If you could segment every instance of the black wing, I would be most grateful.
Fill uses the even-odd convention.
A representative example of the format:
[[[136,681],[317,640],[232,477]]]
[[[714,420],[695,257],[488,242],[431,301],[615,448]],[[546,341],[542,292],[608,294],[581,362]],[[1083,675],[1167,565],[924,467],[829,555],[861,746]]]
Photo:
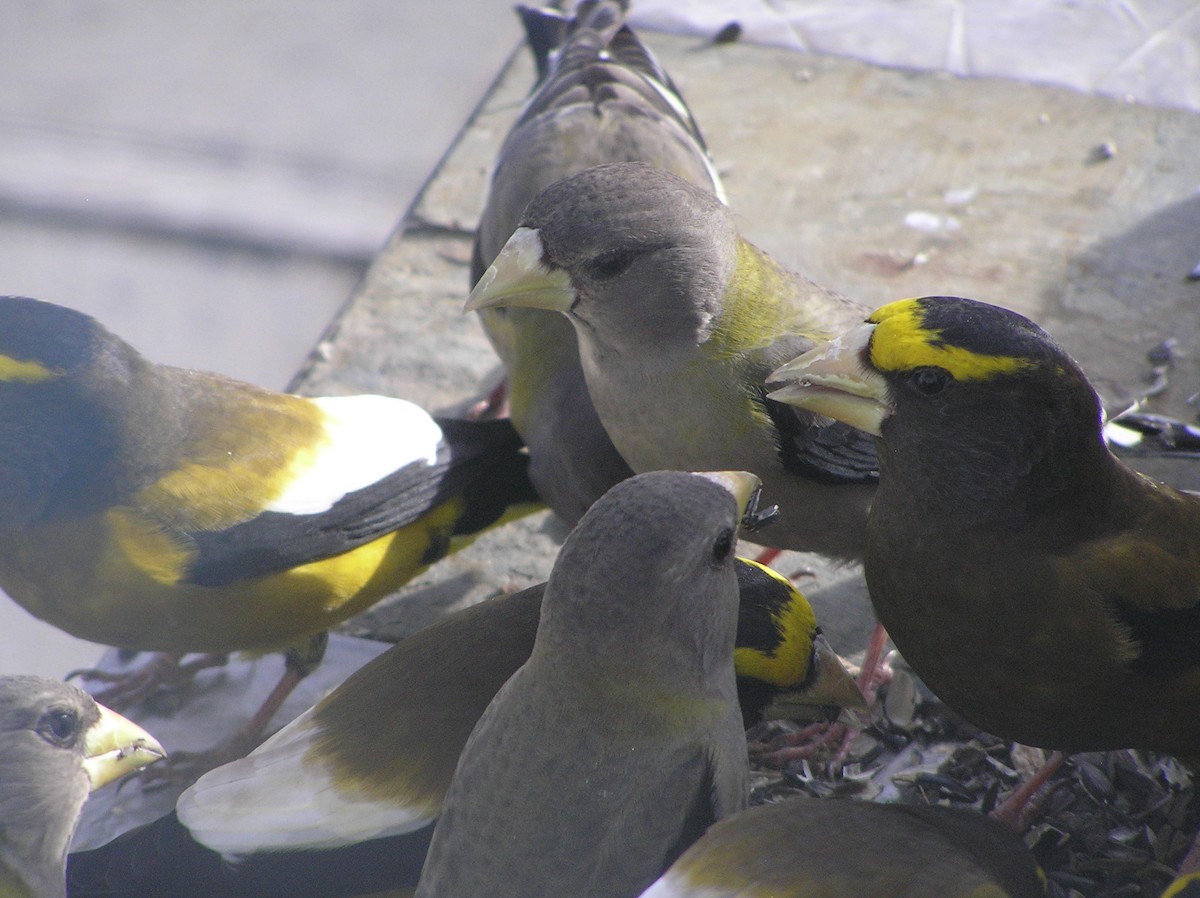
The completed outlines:
[[[456,520],[451,535],[475,533],[497,520],[510,505],[539,501],[528,477],[528,461],[521,439],[507,420],[481,421],[437,419],[444,433],[435,464],[413,462],[363,489],[348,494],[324,512],[307,515],[269,512],[223,530],[197,533],[192,536],[197,553],[183,580],[210,588],[281,571],[346,552],[419,520],[426,512],[459,495],[464,499],[462,513]],[[446,552],[446,544],[430,545],[430,563]]]
[[[787,470],[818,482],[831,484],[846,483],[876,483],[879,478],[879,465],[874,437],[848,425],[767,398],[765,388],[760,397],[777,431],[779,457]]]

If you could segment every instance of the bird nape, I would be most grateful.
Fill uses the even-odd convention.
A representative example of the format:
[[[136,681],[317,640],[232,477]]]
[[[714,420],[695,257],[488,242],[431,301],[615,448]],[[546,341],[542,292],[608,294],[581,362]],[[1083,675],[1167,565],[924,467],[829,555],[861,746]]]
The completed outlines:
[[[563,545],[546,586],[537,633],[529,660],[510,678],[489,705],[465,745],[443,805],[416,895],[636,895],[712,822],[744,807],[748,797],[748,760],[735,691],[733,657],[738,599],[733,553],[740,517],[759,480],[741,471],[709,476],[659,471],[624,480],[592,506]]]

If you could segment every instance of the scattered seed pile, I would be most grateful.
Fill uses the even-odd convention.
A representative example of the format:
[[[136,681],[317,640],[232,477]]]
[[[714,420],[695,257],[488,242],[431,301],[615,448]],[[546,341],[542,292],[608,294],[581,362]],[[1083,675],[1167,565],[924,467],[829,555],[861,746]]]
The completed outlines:
[[[873,704],[871,724],[859,734],[836,775],[827,769],[838,743],[805,760],[791,760],[778,770],[769,753],[800,731],[791,723],[762,724],[750,732],[754,804],[798,794],[973,807],[985,813],[1003,802],[1044,758],[1042,751],[1007,743],[968,724],[935,699],[900,660],[891,681]],[[1074,754],[1033,801],[1024,838],[1047,875],[1050,898],[1110,898],[1158,895],[1169,881],[1200,826],[1200,809],[1191,773],[1172,757],[1139,750]]]

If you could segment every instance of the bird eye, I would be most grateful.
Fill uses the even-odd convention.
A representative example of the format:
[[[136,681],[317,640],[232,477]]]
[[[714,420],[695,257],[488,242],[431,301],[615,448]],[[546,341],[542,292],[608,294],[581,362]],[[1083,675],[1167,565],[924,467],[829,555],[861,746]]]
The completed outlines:
[[[933,396],[942,392],[948,384],[950,375],[947,371],[938,367],[928,366],[915,369],[910,376],[910,382],[916,391],[926,396]]]
[[[37,731],[45,739],[53,744],[63,746],[69,745],[77,734],[78,726],[78,717],[73,711],[64,709],[52,709],[44,714],[38,722]]]
[[[626,249],[614,249],[601,254],[593,260],[590,266],[594,277],[600,280],[607,280],[623,274],[633,263],[637,255],[634,251]]]
[[[727,559],[732,551],[734,543],[734,535],[732,529],[725,529],[717,538],[714,542],[712,548],[712,561],[715,565],[719,565]]]

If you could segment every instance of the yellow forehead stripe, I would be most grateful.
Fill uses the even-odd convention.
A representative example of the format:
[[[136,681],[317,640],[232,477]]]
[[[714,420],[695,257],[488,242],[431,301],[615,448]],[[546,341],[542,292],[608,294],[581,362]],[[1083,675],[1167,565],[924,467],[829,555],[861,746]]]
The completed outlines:
[[[1034,362],[1020,357],[983,354],[948,344],[938,345],[943,331],[925,327],[923,310],[918,299],[904,299],[882,306],[870,315],[866,321],[876,325],[870,347],[871,362],[879,371],[903,371],[925,366],[936,366],[944,369],[960,381],[979,381],[1033,367]]]
[[[36,383],[61,376],[61,372],[55,371],[33,361],[24,361],[0,354],[0,382]]]
[[[785,586],[791,596],[788,603],[777,611],[773,618],[781,639],[772,653],[757,648],[737,647],[734,653],[735,668],[738,676],[747,676],[781,687],[790,687],[803,682],[808,676],[817,625],[815,614],[810,604],[788,579],[770,568],[746,559],[741,559],[758,567]]]

